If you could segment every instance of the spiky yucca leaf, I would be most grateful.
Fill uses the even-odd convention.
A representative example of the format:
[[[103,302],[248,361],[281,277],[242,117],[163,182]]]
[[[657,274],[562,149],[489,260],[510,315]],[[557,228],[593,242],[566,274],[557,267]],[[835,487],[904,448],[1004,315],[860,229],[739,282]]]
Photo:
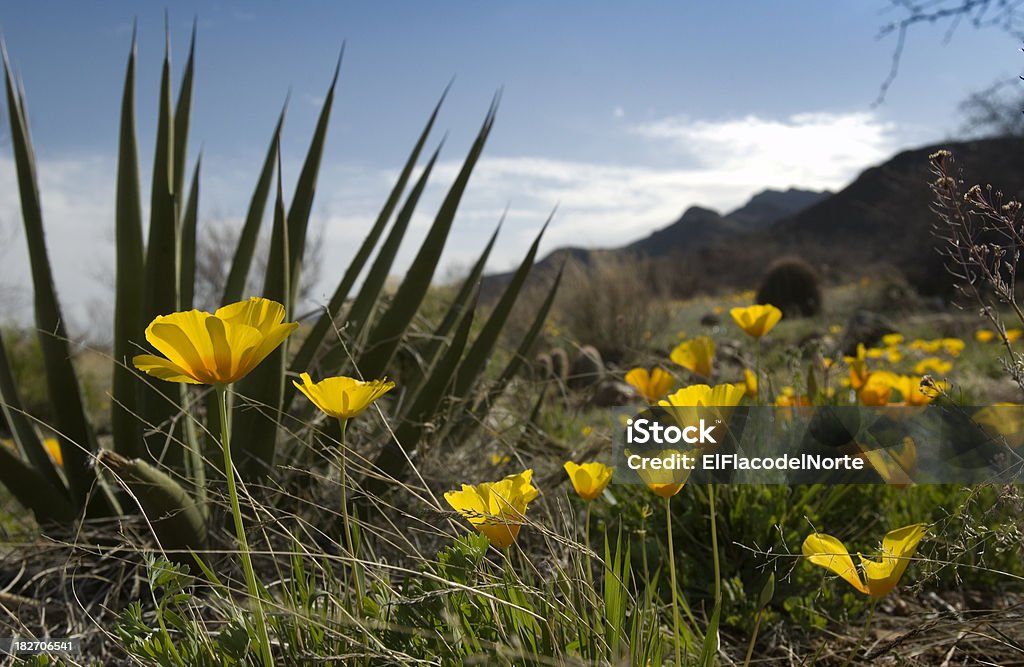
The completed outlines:
[[[5,48],[3,61],[12,145],[34,290],[35,319],[43,355],[48,390],[58,428],[60,446],[71,493],[71,503],[77,509],[83,508],[95,481],[95,473],[88,464],[89,453],[97,450],[94,432],[86,417],[78,378],[73,365],[65,324],[57,296],[47,250],[33,149],[27,123],[25,99],[15,85]],[[104,492],[92,495],[92,509],[98,513],[107,513],[112,509]]]
[[[344,46],[338,60],[317,123],[312,140],[299,176],[288,213],[287,227],[288,231],[288,255],[290,270],[290,298],[284,302],[291,312],[297,292],[305,249],[305,243],[328,127],[344,51]]]
[[[262,220],[271,185],[273,181],[274,168],[278,159],[281,132],[285,116],[285,109],[281,110],[254,192],[250,201],[225,285],[221,302],[225,304],[236,302],[243,299],[251,265],[257,247]]]
[[[179,310],[180,274],[179,270],[180,236],[177,195],[174,189],[175,171],[174,116],[172,106],[170,36],[166,34],[160,86],[157,132],[152,173],[149,225],[144,274],[142,322],[146,325],[159,315],[166,315]],[[183,453],[180,447],[168,444],[180,439],[180,430],[174,428],[181,410],[181,390],[172,384],[157,380],[141,385],[140,413],[144,422],[155,427],[147,439],[147,450],[152,456],[160,455],[163,462],[179,470],[183,469]]]
[[[460,287],[458,292],[450,304],[441,322],[431,335],[421,355],[422,365],[414,369],[404,380],[405,389],[408,395],[413,396],[417,393],[425,377],[437,363],[445,348],[445,343],[459,320],[470,298],[478,293],[481,276],[502,226],[503,218]]]
[[[297,374],[308,370],[321,346],[330,332],[332,326],[351,290],[380,238],[398,203],[416,164],[448,91],[446,88],[429,118],[377,218],[373,226],[349,265],[324,310],[303,342],[290,364],[289,369],[291,373]],[[288,409],[297,392],[294,385],[286,384],[283,406]],[[385,269],[385,277],[390,269],[389,264]],[[325,368],[333,370],[329,364],[325,364]]]
[[[258,367],[239,383],[239,392],[243,398],[237,411],[235,436],[236,448],[240,455],[238,467],[249,474],[265,475],[272,469],[278,430],[280,424],[287,340],[264,359]],[[265,297],[287,304],[290,285],[289,220],[284,208],[279,160],[278,165],[277,192],[274,209],[274,222],[269,253],[268,267],[263,290]]]
[[[453,392],[456,397],[465,399],[485,367],[487,361],[493,353],[495,346],[529,273],[532,268],[542,238],[551,218],[549,217],[538,234],[480,333],[477,337],[460,366]]]
[[[111,410],[114,450],[126,456],[139,456],[142,452],[142,429],[138,414],[138,381],[130,367],[130,358],[138,352],[143,326],[143,281],[138,280],[144,273],[144,259],[141,202],[136,136],[135,99],[136,35],[133,31],[122,97],[119,139],[115,216],[116,266],[113,354],[114,358]]]
[[[371,331],[367,350],[360,357],[357,366],[366,377],[378,377],[382,375],[401,343],[402,337],[419,308],[427,292],[446,242],[456,211],[474,168],[480,156],[494,122],[498,99],[495,98],[474,141],[459,173],[448,192],[430,229],[388,308]]]
[[[181,247],[179,269],[179,310],[191,310],[194,306],[195,279],[196,267],[196,241],[198,218],[199,181],[201,166],[201,157],[196,162],[181,223],[180,240]]]
[[[421,195],[428,181],[440,150],[440,146],[431,157],[408,196],[364,281],[346,316],[346,336],[354,343],[350,347],[356,347],[369,329],[369,322],[387,279],[398,251]],[[338,343],[325,353],[319,364],[324,368],[334,371],[346,365],[346,349]]]
[[[20,503],[32,512],[37,522],[43,525],[52,523],[65,524],[73,520],[77,513],[64,490],[63,485],[58,488],[52,484],[35,468],[29,465],[6,447],[0,446],[0,482],[14,497]]]
[[[467,411],[460,421],[453,420],[449,421],[441,439],[449,439],[453,437],[460,439],[468,438],[484,421],[491,408],[510,382],[521,370],[547,319],[557,294],[566,264],[563,262],[544,301],[538,309],[530,327],[520,342],[519,346],[498,377],[487,389],[481,398],[477,399],[471,410]]]
[[[457,369],[468,339],[476,306],[476,294],[461,314],[461,321],[445,351],[411,404],[402,423],[396,431],[393,438],[388,439],[375,461],[375,467],[381,474],[365,481],[363,485],[369,495],[382,492],[387,478],[398,478],[407,462],[407,452],[415,447],[421,436],[427,421],[436,414]]]
[[[19,392],[15,383],[8,354],[2,336],[0,336],[0,409],[18,449],[23,452],[29,463],[46,484],[32,493],[39,496],[56,492],[63,496],[66,504],[70,507],[70,500],[65,485],[32,425],[30,419],[24,411]],[[37,500],[20,498],[22,504],[31,507]]]

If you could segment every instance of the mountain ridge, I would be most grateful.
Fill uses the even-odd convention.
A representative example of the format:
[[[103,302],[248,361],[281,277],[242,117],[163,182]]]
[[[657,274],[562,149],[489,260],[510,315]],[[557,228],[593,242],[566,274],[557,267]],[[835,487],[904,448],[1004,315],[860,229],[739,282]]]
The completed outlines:
[[[808,261],[825,277],[834,280],[869,274],[889,267],[897,270],[922,293],[947,293],[950,285],[930,231],[937,220],[931,208],[929,155],[939,149],[951,149],[969,187],[973,183],[990,184],[1017,199],[1024,198],[1024,138],[991,138],[966,141],[950,141],[901,151],[884,162],[865,169],[837,193],[789,188],[790,197],[779,197],[780,191],[765,190],[756,194],[743,206],[725,215],[701,206],[690,206],[676,221],[628,244],[614,248],[594,249],[576,247],[556,249],[535,264],[534,277],[553,276],[567,254],[586,267],[595,256],[644,257],[664,263],[664,271],[671,271],[680,296],[722,288],[755,289],[766,266],[782,255],[796,255]],[[482,279],[481,296],[485,300],[500,292],[510,274],[491,274]]]

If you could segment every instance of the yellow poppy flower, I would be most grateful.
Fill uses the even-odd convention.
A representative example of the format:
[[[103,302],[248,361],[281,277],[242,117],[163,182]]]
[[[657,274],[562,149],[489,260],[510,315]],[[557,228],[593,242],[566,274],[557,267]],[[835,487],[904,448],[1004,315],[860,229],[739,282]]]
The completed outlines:
[[[463,484],[461,490],[448,491],[444,497],[451,507],[464,517],[497,548],[508,548],[514,542],[520,530],[529,503],[537,497],[539,492],[531,483],[533,471],[529,469],[516,475],[510,475],[499,481],[485,483],[475,486]]]
[[[965,342],[958,338],[945,338],[940,341],[942,349],[951,356],[958,357],[964,348],[965,346]]]
[[[496,453],[491,454],[491,465],[496,466],[502,465],[511,461],[510,455],[504,455]]]
[[[982,343],[986,343],[990,342],[995,339],[995,333],[990,330],[983,329],[975,331],[975,340]]]
[[[346,420],[356,417],[378,398],[392,389],[396,384],[386,379],[363,381],[343,376],[326,378],[314,384],[308,373],[301,373],[302,384],[293,380],[294,385],[318,408],[331,417]]]
[[[664,407],[695,407],[699,406],[720,407],[735,407],[742,399],[746,391],[744,384],[723,384],[712,387],[705,384],[696,384],[678,390],[657,404]]]
[[[799,396],[794,393],[780,393],[776,398],[775,405],[779,407],[808,407],[812,405],[810,397],[806,395],[801,395]]]
[[[811,534],[805,540],[802,547],[803,554],[814,564],[836,573],[860,592],[875,597],[883,597],[893,590],[907,567],[920,542],[926,535],[926,524],[914,524],[888,532],[883,539],[881,553],[877,559],[870,559],[858,554],[863,572],[863,580],[849,553],[841,541],[830,535],[818,533]]]
[[[564,464],[564,468],[567,472],[577,494],[586,501],[592,501],[600,496],[611,480],[613,472],[612,468],[601,463],[593,462],[579,464],[569,461]]]
[[[644,368],[638,367],[630,370],[625,376],[625,381],[634,387],[640,395],[651,405],[668,392],[674,384],[674,380],[670,374],[660,367],[656,367],[649,372]]]
[[[943,374],[949,373],[953,366],[952,362],[944,360],[940,358],[932,356],[924,359],[917,363],[914,367],[914,374],[923,375],[932,372]]]
[[[904,340],[903,335],[898,333],[892,333],[882,336],[881,340],[884,345],[888,347],[900,345]]]
[[[858,397],[863,405],[879,407],[888,405],[893,389],[902,389],[903,382],[901,377],[888,371],[876,371],[869,374],[866,382],[857,392]]]
[[[212,314],[195,310],[156,317],[145,330],[146,338],[164,357],[146,354],[133,357],[135,367],[159,379],[174,382],[223,386],[236,382],[248,374],[274,350],[298,327],[298,323],[284,323],[285,309],[279,302],[253,296],[248,300],[224,306]]]
[[[670,354],[671,361],[704,378],[710,378],[712,372],[715,349],[714,341],[710,337],[702,336],[679,344]]]
[[[650,490],[657,495],[663,498],[669,498],[679,493],[685,485],[685,482],[676,484],[674,483],[660,483],[648,482],[647,485]]]
[[[856,357],[844,356],[844,360],[850,371],[850,386],[856,391],[861,389],[867,381],[870,374],[866,361],[866,351],[863,344],[858,344]]]
[[[943,342],[942,339],[929,340],[917,339],[910,343],[910,348],[929,354],[937,354],[943,346]]]
[[[782,311],[773,305],[752,305],[747,307],[739,307],[731,309],[730,313],[737,325],[749,336],[759,338],[767,334],[782,318]]]
[[[654,493],[663,498],[669,498],[679,493],[685,485],[692,471],[685,468],[676,469],[654,468],[640,467],[636,472],[647,487]],[[682,456],[689,456],[695,459],[700,456],[697,450],[686,452],[679,450],[667,449],[659,452],[646,452],[641,456],[645,458],[666,460]],[[627,447],[623,452],[627,459],[633,454]]]
[[[744,381],[745,395],[750,398],[756,399],[758,395],[758,379],[755,373],[749,369],[744,369]]]
[[[1015,328],[1006,330],[1006,338],[1008,342],[1012,343],[1017,341],[1024,333],[1021,329]]]
[[[834,335],[842,332],[843,328],[840,324],[833,324],[829,326],[829,333]]]
[[[49,437],[43,439],[43,445],[50,457],[56,465],[63,467],[63,460],[61,447],[57,438]]]

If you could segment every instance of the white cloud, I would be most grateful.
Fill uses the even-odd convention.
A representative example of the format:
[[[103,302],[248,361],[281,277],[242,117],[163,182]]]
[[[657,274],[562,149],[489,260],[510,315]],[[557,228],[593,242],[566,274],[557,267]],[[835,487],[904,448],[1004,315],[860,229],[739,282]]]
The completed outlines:
[[[476,257],[507,207],[507,218],[491,263],[492,270],[505,270],[517,263],[552,210],[558,208],[542,247],[542,253],[563,245],[612,246],[636,240],[673,221],[689,206],[698,204],[725,212],[741,205],[753,194],[767,187],[841,188],[861,170],[889,158],[897,148],[894,127],[869,113],[805,113],[778,120],[750,116],[724,121],[689,121],[678,117],[622,126],[622,131],[639,143],[637,156],[659,149],[658,163],[586,162],[539,156],[491,156],[486,151],[469,182],[437,277],[444,277],[446,266],[467,264]],[[98,277],[112,274],[115,164],[112,156],[73,156],[40,160],[39,167],[48,245],[62,301],[71,320],[85,322],[82,312],[108,289]],[[329,295],[383,204],[398,172],[351,164],[325,163],[313,215],[313,226],[322,226],[324,269],[316,294]],[[257,172],[249,160],[206,158],[200,200],[200,218],[242,219]],[[400,270],[408,265],[461,164],[461,155],[438,163],[395,265]],[[0,252],[0,284],[23,287],[22,312],[10,313],[26,320],[30,299],[27,255],[22,234]],[[0,162],[0,233],[22,225],[14,168],[8,157]],[[148,176],[142,174],[143,210],[148,211]],[[295,176],[299,167],[286,159],[285,174]],[[292,187],[286,183],[285,196],[291,198]]]
[[[782,120],[765,119],[753,116],[721,121],[688,120],[684,117],[673,117],[634,126],[631,131],[645,139],[660,142],[679,154],[695,161],[701,172],[717,174],[724,182],[770,185],[795,184],[816,188],[837,188],[848,182],[857,171],[889,157],[894,149],[893,124],[881,121],[870,112],[839,113],[798,113]]]
[[[868,113],[832,114],[807,112],[779,121],[753,117],[717,122],[669,118],[630,127],[630,133],[664,149],[663,163],[674,155],[681,166],[656,167],[638,164],[601,164],[537,157],[483,157],[474,174],[460,211],[461,219],[482,223],[496,219],[495,213],[508,203],[512,213],[509,227],[519,232],[494,264],[504,269],[523,253],[531,233],[538,228],[555,204],[559,209],[543,243],[546,251],[562,245],[611,246],[630,242],[672,222],[690,205],[700,205],[726,212],[743,204],[750,196],[766,188],[796,187],[837,190],[850,182],[860,171],[889,157],[897,150],[893,126]],[[460,165],[454,161],[441,164],[437,171],[444,182],[453,178]]]

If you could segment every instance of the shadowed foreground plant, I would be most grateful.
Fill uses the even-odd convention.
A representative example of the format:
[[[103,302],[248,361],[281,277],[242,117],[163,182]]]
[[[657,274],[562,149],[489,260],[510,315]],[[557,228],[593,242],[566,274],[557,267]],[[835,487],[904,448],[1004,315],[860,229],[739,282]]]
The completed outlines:
[[[166,358],[140,354],[132,360],[140,370],[166,381],[213,385],[217,396],[220,419],[221,440],[231,508],[243,566],[253,607],[256,629],[263,663],[269,667],[273,661],[262,605],[262,597],[253,567],[240,509],[231,452],[230,423],[228,415],[228,394],[231,384],[243,378],[281,344],[297,327],[298,323],[284,323],[285,309],[282,304],[266,299],[254,297],[249,300],[224,306],[212,314],[194,310],[157,317],[147,328],[146,337]]]

